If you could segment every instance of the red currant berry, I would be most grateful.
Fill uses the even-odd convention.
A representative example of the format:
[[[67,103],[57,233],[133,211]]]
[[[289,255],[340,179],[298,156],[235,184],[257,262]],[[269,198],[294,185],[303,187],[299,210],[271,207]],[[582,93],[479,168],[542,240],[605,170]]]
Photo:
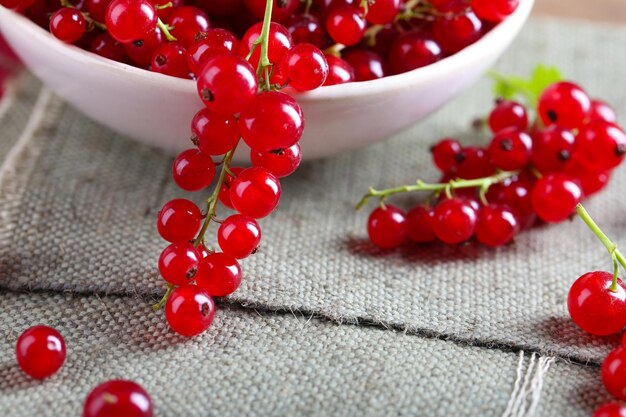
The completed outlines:
[[[328,75],[329,68],[326,60],[321,50],[312,44],[303,43],[295,46],[290,50],[286,52],[280,66],[282,74],[288,81],[290,86],[299,91],[307,91],[315,89],[323,85]]]
[[[239,49],[239,44],[237,39],[230,31],[223,29],[218,28],[214,29],[210,29],[198,36],[199,40],[190,46],[188,50],[188,65],[194,74],[198,74],[210,58],[219,55],[224,55],[237,53]]]
[[[101,384],[94,388],[86,398],[82,416],[85,417],[109,417],[114,416],[137,417],[153,417],[153,406],[152,401],[149,395],[141,386],[134,382],[125,380],[111,380]]]
[[[258,87],[256,74],[251,65],[242,58],[234,55],[219,55],[209,59],[198,75],[197,84],[198,92],[206,107],[219,114],[230,115],[238,113],[247,108],[256,96]]]
[[[461,154],[463,149],[461,145],[457,140],[449,138],[441,140],[431,148],[432,157],[434,163],[439,170],[443,172],[447,172],[454,168],[457,163],[457,155]]]
[[[191,128],[194,142],[197,141],[197,145],[202,153],[206,155],[222,155],[233,149],[239,139],[239,129],[237,124],[237,120],[233,115],[225,116],[213,112],[203,107],[192,119]]]
[[[174,10],[170,15],[167,21],[168,25],[172,27],[171,33],[183,47],[187,48],[192,46],[195,43],[196,35],[209,29],[210,25],[208,16],[199,8],[191,6],[183,6]]]
[[[489,202],[496,203],[509,207],[513,212],[518,220],[521,229],[527,229],[533,225],[537,216],[532,207],[531,192],[533,185],[533,181],[520,177],[509,181],[492,185],[489,189],[486,197]]]
[[[377,0],[368,5],[368,11],[366,17],[367,21],[372,24],[382,24],[382,25],[394,22],[394,21],[401,9],[402,1],[400,0]]]
[[[474,233],[477,221],[477,215],[476,211],[468,201],[457,198],[451,198],[442,201],[435,207],[434,214],[433,228],[436,236],[445,243],[450,244],[456,244],[470,239]]]
[[[178,242],[170,245],[161,253],[158,265],[160,273],[164,280],[175,285],[184,285],[194,280],[198,271],[200,256],[198,252],[191,243],[183,242]]]
[[[532,161],[535,167],[542,173],[560,172],[563,171],[570,160],[574,151],[575,141],[574,135],[569,131],[557,125],[552,125],[538,131],[534,135]]]
[[[283,22],[296,12],[300,3],[300,0],[273,0],[272,17],[272,21],[279,22]],[[246,6],[251,13],[258,19],[263,19],[266,5],[266,0],[244,0]]]
[[[200,228],[202,220],[202,215],[200,210],[195,203],[185,199],[174,199],[165,204],[159,213],[157,223],[158,231],[162,238],[170,242],[186,242],[193,239]]]
[[[571,129],[580,127],[588,114],[591,106],[590,99],[584,90],[575,84],[564,81],[552,84],[543,91],[539,99],[537,111],[544,125],[557,124],[564,128]]]
[[[271,22],[268,40],[268,58],[271,64],[279,64],[282,60],[286,52],[292,48],[294,44],[290,33],[285,27],[277,23]],[[241,41],[239,54],[243,57],[247,57],[252,49],[255,41],[261,36],[262,27],[262,23],[260,22],[248,28]],[[250,57],[249,62],[254,68],[258,67],[260,56],[260,47],[257,46]]]
[[[290,17],[286,23],[286,26],[292,37],[294,44],[309,43],[319,47],[325,46],[326,38],[326,33],[316,16],[309,14],[297,14]]]
[[[347,46],[351,46],[360,42],[364,35],[366,27],[366,22],[360,10],[351,6],[342,6],[336,8],[330,12],[326,21],[326,28],[329,35],[336,43],[340,43]]]
[[[268,151],[263,151],[251,150],[250,159],[253,166],[263,168],[278,178],[282,178],[291,175],[299,167],[301,160],[301,149],[299,143],[287,148]]]
[[[235,175],[234,177],[227,173],[222,184],[222,186],[219,193],[219,197],[220,201],[224,206],[228,208],[233,209],[230,197],[230,191],[232,186],[232,182],[235,180],[236,176],[245,169],[241,167],[230,167],[230,171]]]
[[[600,121],[594,121],[582,127],[577,136],[577,156],[582,163],[597,171],[604,171],[613,169],[622,163],[626,154],[626,135],[617,124]]]
[[[122,43],[131,43],[146,38],[157,26],[157,21],[158,17],[154,6],[147,0],[113,0],[108,6],[106,11],[105,22],[108,32],[113,38]]]
[[[73,8],[63,7],[51,15],[49,25],[50,31],[55,37],[64,42],[69,43],[75,42],[81,38],[85,32],[86,28],[86,22],[82,14],[79,10]]]
[[[626,417],[626,406],[616,402],[611,402],[613,403],[608,403],[603,405],[596,409],[592,417]]]
[[[471,5],[472,9],[480,19],[495,23],[499,23],[516,10],[519,4],[519,0],[472,0]]]
[[[421,243],[431,242],[437,239],[434,230],[434,212],[432,209],[421,206],[417,206],[407,213],[407,218],[408,236],[411,241]]]
[[[200,263],[200,272],[196,279],[197,285],[204,289],[207,293],[213,297],[222,297],[227,296],[235,292],[241,283],[242,277],[242,271],[236,259],[223,253],[212,253],[203,258]]]
[[[603,101],[596,99],[591,100],[590,109],[588,116],[591,121],[599,120],[611,123],[615,123],[617,120],[617,116],[614,109],[610,105]]]
[[[155,50],[152,60],[152,71],[163,74],[181,78],[189,78],[190,70],[187,60],[187,54],[184,47],[177,43],[164,43]]]
[[[495,107],[491,112],[488,119],[488,123],[492,132],[496,133],[503,129],[511,127],[515,127],[521,130],[526,130],[528,126],[528,118],[526,108],[522,105],[514,101],[503,101],[498,102]]]
[[[230,195],[231,203],[236,211],[242,214],[256,219],[268,216],[277,206],[281,195],[281,188],[279,180],[273,175],[263,168],[254,167],[243,170],[231,184]]]
[[[519,221],[512,210],[505,206],[495,205],[489,205],[481,208],[478,213],[478,219],[475,232],[477,240],[485,245],[492,247],[501,246],[511,242],[520,229]]]
[[[602,190],[608,183],[611,175],[610,171],[597,171],[590,169],[587,165],[582,163],[577,160],[573,160],[565,166],[565,173],[578,180],[584,196],[588,197]]]
[[[482,24],[480,19],[471,11],[463,12],[465,5],[461,5],[461,9],[455,8],[450,15],[444,15],[436,19],[432,26],[433,35],[435,39],[446,53],[451,54],[458,52],[476,41],[482,36]]]
[[[105,58],[120,62],[125,62],[126,58],[126,54],[124,48],[121,43],[118,42],[107,33],[102,33],[94,38],[90,46],[90,51]]]
[[[618,347],[610,352],[603,362],[601,368],[601,373],[603,384],[609,393],[621,401],[626,401],[626,348],[622,347]],[[625,325],[622,319],[622,327]]]
[[[443,52],[439,44],[424,32],[419,30],[414,30],[396,37],[390,47],[387,60],[391,74],[398,74],[410,71],[436,62],[443,58]]]
[[[128,44],[123,45],[124,51],[135,64],[143,67],[147,67],[151,64],[153,56],[155,52],[163,42],[163,36],[162,32],[158,27],[153,32],[147,35],[144,39]]]
[[[325,55],[329,68],[329,73],[324,84],[324,86],[341,84],[351,82],[355,80],[355,73],[353,68],[344,60],[336,56],[327,54]]]
[[[84,5],[91,18],[96,21],[101,22],[105,21],[106,10],[111,0],[85,0]]]
[[[174,162],[172,174],[177,185],[184,190],[189,191],[199,191],[209,186],[212,182],[216,172],[213,160],[196,149],[189,149],[180,153]]]
[[[170,295],[166,303],[165,310],[166,320],[173,331],[183,336],[192,337],[197,335],[207,330],[212,323],[215,315],[215,305],[213,299],[204,289],[196,285],[188,284],[176,288]]]
[[[532,153],[532,139],[527,133],[515,127],[511,127],[499,131],[491,140],[488,151],[490,163],[497,168],[503,170],[516,170],[524,168],[530,162]]]
[[[457,163],[455,167],[457,176],[464,179],[475,179],[489,176],[494,174],[495,168],[490,163],[488,153],[483,149],[478,147],[468,146],[463,149],[460,153],[456,155],[456,159]]]
[[[242,138],[250,148],[260,150],[270,150],[290,147],[299,141],[304,128],[304,120],[300,105],[291,97],[283,92],[270,91],[256,96],[250,105],[241,114],[239,120],[239,127]]]
[[[382,58],[375,53],[364,49],[354,49],[345,55],[345,60],[354,68],[356,81],[365,81],[382,78],[386,75],[384,65]]]
[[[377,246],[384,249],[388,249],[398,247],[406,241],[408,234],[407,221],[406,216],[403,211],[396,207],[391,205],[386,205],[384,208],[380,207],[374,210],[370,215],[368,219],[367,229],[370,240]]]
[[[21,370],[31,377],[37,379],[44,379],[53,375],[60,369],[64,362],[66,357],[66,349],[64,339],[58,331],[50,327],[42,325],[38,325],[29,328],[22,333],[17,340],[16,349],[16,356],[17,362]]]
[[[571,177],[564,174],[556,173],[544,176],[534,184],[531,194],[531,199],[534,210],[543,221],[550,223],[560,222],[568,218],[574,212],[576,205],[580,202],[582,195],[582,191],[578,183]]]
[[[247,257],[256,251],[261,239],[261,230],[257,222],[252,218],[241,214],[237,214],[229,217],[223,221],[218,230],[218,244],[224,253],[236,259],[242,259]]]

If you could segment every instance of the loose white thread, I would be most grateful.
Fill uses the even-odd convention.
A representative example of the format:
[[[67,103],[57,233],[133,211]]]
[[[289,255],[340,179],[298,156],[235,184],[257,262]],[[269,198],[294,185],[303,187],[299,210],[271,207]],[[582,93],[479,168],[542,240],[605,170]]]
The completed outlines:
[[[532,353],[527,365],[526,372],[524,372],[525,358],[524,352],[520,351],[519,358],[513,390],[502,417],[534,417],[537,407],[539,403],[543,386],[544,377],[555,358],[551,357],[538,357],[537,353]]]

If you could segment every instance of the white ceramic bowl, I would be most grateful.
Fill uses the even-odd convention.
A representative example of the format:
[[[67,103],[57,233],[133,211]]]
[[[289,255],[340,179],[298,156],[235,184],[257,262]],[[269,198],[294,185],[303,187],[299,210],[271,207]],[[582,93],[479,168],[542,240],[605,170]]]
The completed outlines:
[[[143,142],[176,152],[189,146],[189,127],[191,118],[202,105],[197,95],[194,82],[161,75],[111,61],[58,41],[51,35],[23,17],[0,6],[0,31],[29,69],[50,88],[86,115],[114,130]],[[522,27],[530,13],[534,0],[521,0],[517,11],[474,44],[454,55],[434,64],[402,74],[372,81],[325,87],[297,96],[305,115],[306,123],[305,132],[301,142],[304,157],[310,159],[328,156],[364,146],[389,137],[429,115],[473,83],[503,53]]]

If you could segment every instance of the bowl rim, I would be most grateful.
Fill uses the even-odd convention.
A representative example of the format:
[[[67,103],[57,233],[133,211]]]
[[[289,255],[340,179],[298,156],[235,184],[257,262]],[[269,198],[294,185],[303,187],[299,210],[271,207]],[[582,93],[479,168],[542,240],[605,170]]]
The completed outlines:
[[[444,77],[488,55],[489,50],[507,38],[506,33],[517,33],[528,17],[535,0],[521,0],[515,12],[494,27],[473,44],[452,55],[432,64],[403,73],[384,77],[380,79],[321,87],[313,91],[301,93],[289,90],[290,94],[295,94],[303,101],[321,101],[362,96],[370,96],[408,88],[437,78]],[[42,42],[44,45],[58,50],[69,59],[81,61],[85,64],[97,66],[104,70],[114,71],[135,78],[139,81],[159,84],[163,89],[163,83],[167,83],[167,88],[186,92],[195,90],[195,82],[149,71],[127,64],[118,62],[102,57],[78,47],[60,42],[48,32],[20,14],[0,6],[0,18],[4,16],[25,30],[31,30],[34,42]]]

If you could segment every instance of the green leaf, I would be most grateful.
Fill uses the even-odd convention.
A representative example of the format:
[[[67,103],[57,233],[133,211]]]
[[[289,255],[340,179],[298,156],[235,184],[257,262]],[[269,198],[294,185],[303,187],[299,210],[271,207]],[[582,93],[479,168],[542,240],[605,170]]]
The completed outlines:
[[[506,76],[491,70],[489,74],[494,80],[493,92],[496,96],[506,99],[520,99],[525,102],[530,106],[535,107],[542,92],[546,87],[562,79],[563,78],[559,70],[555,67],[550,67],[540,64],[535,67],[530,78],[526,79],[518,76]]]

